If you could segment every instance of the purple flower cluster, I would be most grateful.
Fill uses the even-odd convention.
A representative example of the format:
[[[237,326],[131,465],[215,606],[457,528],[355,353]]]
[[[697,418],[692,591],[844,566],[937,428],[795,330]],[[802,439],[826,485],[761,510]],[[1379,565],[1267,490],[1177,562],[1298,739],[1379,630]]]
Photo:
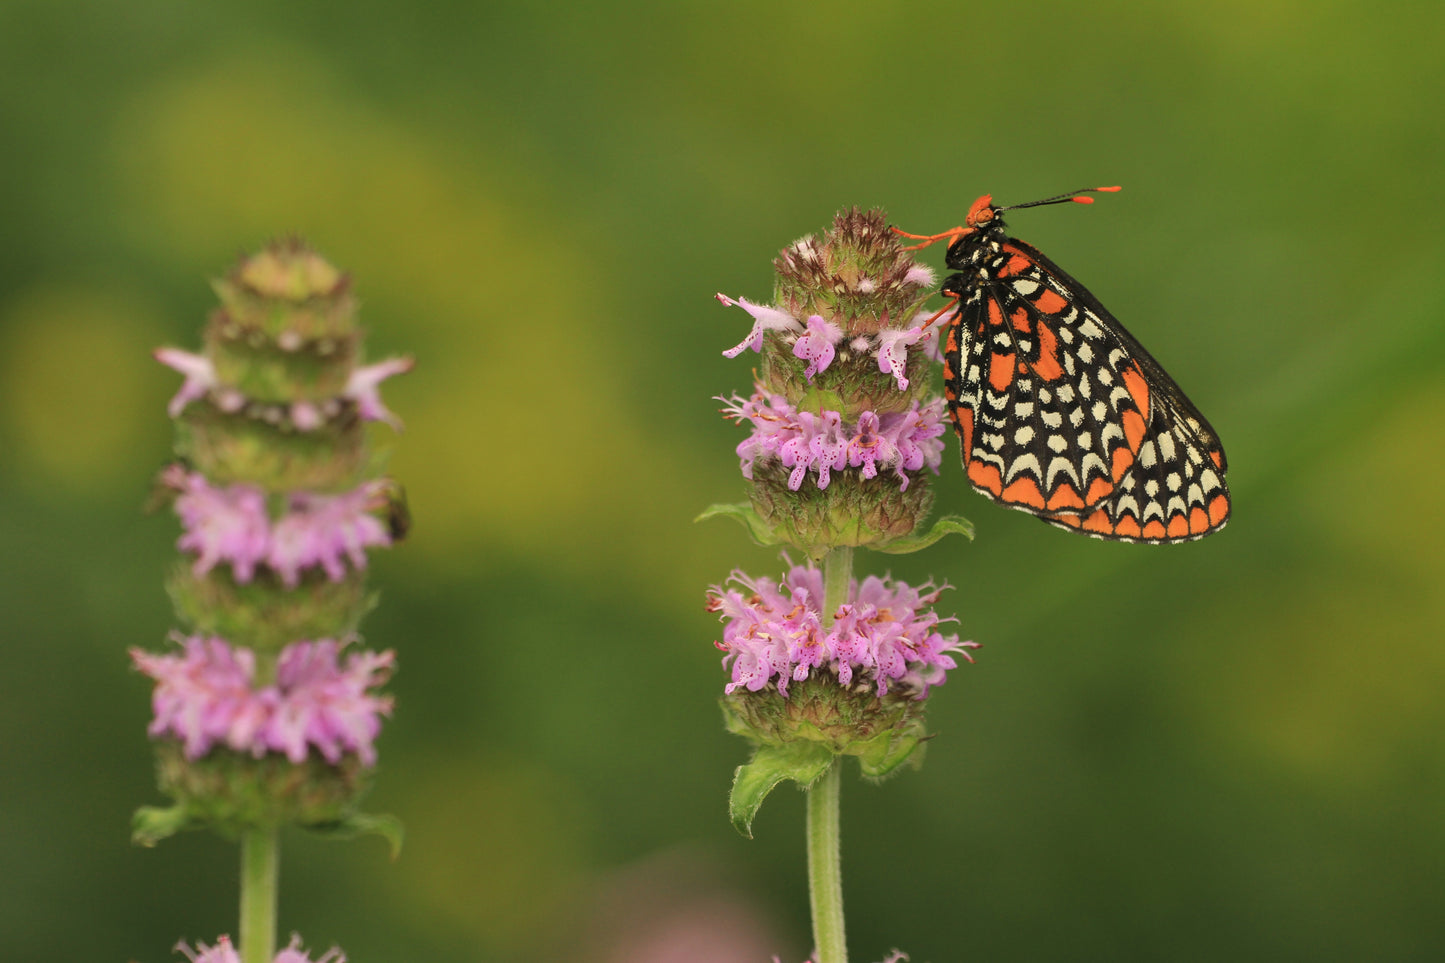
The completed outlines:
[[[274,522],[269,516],[265,494],[258,487],[242,484],[220,487],[211,485],[204,476],[173,464],[162,475],[162,483],[178,493],[174,506],[185,529],[177,544],[181,550],[196,553],[195,572],[201,576],[221,562],[228,562],[238,583],[250,582],[260,564],[275,570],[288,587],[295,587],[303,570],[319,566],[333,582],[345,578],[347,559],[358,570],[366,567],[366,547],[389,546],[393,540],[386,523],[372,513],[387,506],[387,482],[371,480],[352,491],[332,496],[299,491],[288,495],[285,514]]]
[[[227,935],[221,935],[213,947],[200,942],[193,948],[183,941],[174,946],[175,951],[182,954],[192,963],[240,963],[240,957]],[[273,963],[313,963],[309,954],[300,949],[300,935],[293,935],[291,942],[274,957]],[[337,947],[333,947],[324,954],[316,959],[314,963],[346,963],[346,957]]]
[[[852,686],[855,675],[875,686],[880,697],[895,686],[914,691],[923,699],[931,686],[942,684],[947,670],[957,667],[949,652],[973,662],[969,650],[978,644],[936,631],[942,620],[930,609],[945,588],[927,584],[916,590],[904,583],[872,576],[851,583],[846,600],[836,608],[831,626],[825,626],[823,572],[811,566],[793,566],[781,583],[735,571],[730,578],[735,587],[713,587],[708,593],[708,610],[718,612],[726,625],[718,648],[726,653],[722,663],[732,671],[727,693],[743,688],[756,692],[773,683],[785,697],[789,683],[806,680],[815,668],[830,671],[842,686]]]
[[[353,370],[339,399],[319,402],[297,401],[285,406],[291,422],[298,430],[309,431],[319,427],[340,410],[339,400],[356,403],[358,413],[363,420],[384,422],[400,430],[401,422],[380,400],[379,384],[390,377],[410,370],[415,365],[411,358],[394,358]],[[173,348],[163,348],[154,352],[155,359],[186,376],[182,386],[169,403],[168,412],[173,418],[178,416],[190,402],[209,396],[221,411],[234,413],[246,407],[247,399],[238,389],[219,383],[212,361],[205,356]]]
[[[906,473],[927,467],[937,474],[944,446],[943,401],[937,398],[924,405],[915,400],[906,411],[888,413],[862,412],[856,424],[845,424],[839,412],[826,410],[818,414],[798,410],[781,395],[769,394],[760,386],[748,400],[738,396],[717,399],[729,403],[722,413],[737,422],[748,420],[753,424],[753,434],[736,448],[744,477],[751,479],[754,463],[774,457],[791,470],[787,486],[796,492],[810,471],[815,473],[818,488],[827,489],[833,472],[848,467],[861,468],[862,478],[874,478],[881,469],[892,468],[900,480],[900,489],[906,490],[910,481]]]
[[[753,303],[744,298],[734,299],[720,293],[714,297],[723,304],[741,307],[754,318],[754,326],[742,342],[723,352],[725,357],[734,358],[747,348],[760,353],[766,332],[775,331],[793,343],[793,355],[808,362],[805,374],[808,379],[829,367],[845,337],[842,328],[815,314],[801,322],[783,310]],[[900,391],[907,389],[910,382],[904,375],[909,347],[918,346],[931,357],[938,358],[938,328],[923,321],[921,311],[905,329],[881,329],[875,337],[861,336],[853,338],[848,347],[858,354],[872,353],[877,357],[879,370],[892,374]]]
[[[152,737],[169,736],[182,741],[187,758],[197,759],[219,745],[258,757],[270,752],[284,753],[294,764],[303,762],[312,748],[333,765],[347,752],[355,752],[366,766],[374,764],[376,755],[373,743],[380,730],[382,716],[391,713],[392,699],[368,692],[386,681],[394,662],[393,652],[352,651],[342,666],[339,656],[344,643],[333,640],[299,641],[283,650],[276,665],[276,684],[255,688],[255,660],[252,650],[228,645],[222,638],[194,636],[179,639],[185,651],[172,655],[157,655],[133,648],[130,654],[138,668],[157,682],[153,697],[154,718],[148,731]]]

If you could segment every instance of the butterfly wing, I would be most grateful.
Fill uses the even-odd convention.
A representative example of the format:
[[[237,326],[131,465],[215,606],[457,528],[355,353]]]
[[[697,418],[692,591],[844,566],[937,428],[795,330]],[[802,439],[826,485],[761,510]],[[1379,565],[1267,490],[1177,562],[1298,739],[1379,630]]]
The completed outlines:
[[[1121,360],[1126,381],[1134,372],[1144,380],[1149,404],[1147,430],[1115,492],[1092,512],[1060,514],[1054,523],[1102,538],[1157,543],[1197,539],[1225,526],[1232,506],[1225,477],[1228,462],[1216,431],[1167,372],[1088,289],[1036,249],[1013,240],[1058,287],[1071,293],[1076,308],[1103,330],[1110,356]],[[1108,377],[1100,370],[1096,379]]]
[[[1089,515],[1059,515],[1046,521],[1104,539],[1153,543],[1164,543],[1197,539],[1224,527],[1231,513],[1231,503],[1224,472],[1226,458],[1210,425],[1178,407],[1167,393],[1158,393],[1147,436],[1130,470],[1111,498]]]
[[[976,279],[961,274],[950,280],[961,297],[945,349],[946,391],[972,486],[991,500],[1038,515],[1053,524],[1107,539],[1154,542],[1194,539],[1222,527],[1229,515],[1224,454],[1216,433],[1164,370],[1084,286],[1031,246],[1009,237]]]
[[[1149,389],[1140,369],[1108,342],[1106,324],[1096,315],[1079,307],[1067,287],[1036,262],[1034,250],[1009,240],[987,264],[964,299],[958,315],[973,337],[969,359],[964,381],[973,391],[974,432],[967,456],[970,480],[983,494],[1006,505],[1042,515],[1087,512],[1103,503],[1125,476],[1144,438]]]

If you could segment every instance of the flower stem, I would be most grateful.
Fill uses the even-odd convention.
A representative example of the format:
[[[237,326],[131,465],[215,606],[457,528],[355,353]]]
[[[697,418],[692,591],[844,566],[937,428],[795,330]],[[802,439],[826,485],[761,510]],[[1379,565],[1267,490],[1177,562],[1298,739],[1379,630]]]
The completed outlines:
[[[243,834],[241,843],[242,857],[240,911],[240,951],[243,963],[271,963],[275,954],[277,927],[277,898],[279,867],[278,829],[274,827],[254,828]]]
[[[823,568],[825,597],[822,608],[824,627],[831,628],[838,607],[846,601],[852,577],[853,548],[849,547],[837,547],[830,550],[824,559]]]
[[[841,764],[836,760],[808,791],[806,832],[810,898],[815,952],[814,963],[847,963],[841,875],[840,808]],[[839,547],[831,550],[824,560],[824,584],[825,596],[822,612],[825,627],[831,627],[838,607],[846,601],[852,577],[852,548]]]
[[[807,851],[815,957],[815,963],[846,963],[847,958],[842,894],[839,805],[841,765],[835,760],[826,773],[808,790],[807,813]]]

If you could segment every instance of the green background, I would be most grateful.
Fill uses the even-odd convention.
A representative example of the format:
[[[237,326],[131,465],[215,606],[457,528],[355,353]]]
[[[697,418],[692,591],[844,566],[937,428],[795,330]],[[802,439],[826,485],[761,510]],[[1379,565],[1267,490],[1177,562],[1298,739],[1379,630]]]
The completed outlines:
[[[727,825],[724,793],[746,746],[720,729],[717,623],[702,611],[703,590],[736,566],[777,575],[781,563],[728,521],[692,524],[704,505],[743,497],[731,427],[711,396],[748,388],[750,358],[722,359],[748,325],[712,293],[767,299],[775,251],[849,205],[878,205],[914,233],[953,227],[979,193],[1012,204],[1095,183],[1126,186],[1096,205],[1017,212],[1010,227],[1082,279],[1174,374],[1226,441],[1236,513],[1223,534],[1178,548],[1104,544],[1057,531],[969,493],[951,444],[939,484],[941,509],[970,515],[979,533],[904,559],[861,556],[859,569],[952,583],[942,605],[984,649],[933,697],[927,765],[879,787],[844,782],[844,870],[853,958],[870,962],[897,945],[919,960],[1436,960],[1445,952],[1445,716],[1442,308],[1443,7],[1434,3],[693,3],[53,2],[6,0],[0,8],[0,959],[166,961],[172,942],[235,932],[235,849],[200,833],[140,851],[127,843],[130,811],[156,801],[147,739],[148,684],[128,666],[127,646],[160,647],[173,623],[160,580],[174,557],[175,519],[139,510],[172,441],[164,405],[180,380],[148,356],[161,343],[193,348],[213,298],[205,281],[271,236],[298,231],[356,276],[373,357],[410,352],[418,367],[385,391],[408,428],[388,444],[416,515],[413,538],[373,562],[383,604],[365,625],[367,643],[400,653],[373,810],[399,814],[410,836],[395,864],[380,842],[285,837],[280,925],[319,949],[339,942],[354,961],[791,961],[808,952],[800,796],[780,790],[746,842]]]

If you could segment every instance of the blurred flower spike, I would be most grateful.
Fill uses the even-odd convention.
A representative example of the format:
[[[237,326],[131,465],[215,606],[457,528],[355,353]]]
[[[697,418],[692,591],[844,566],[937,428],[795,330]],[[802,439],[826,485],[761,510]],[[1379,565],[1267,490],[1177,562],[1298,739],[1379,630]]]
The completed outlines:
[[[381,717],[391,713],[392,699],[371,692],[386,681],[394,663],[393,652],[352,651],[342,663],[342,643],[334,640],[300,641],[285,648],[277,661],[275,683],[258,687],[254,652],[232,647],[220,638],[188,637],[180,640],[183,650],[180,654],[157,655],[133,648],[130,655],[138,668],[156,682],[153,698],[154,718],[147,732],[154,738],[173,738],[181,742],[186,758],[194,761],[219,746],[256,757],[278,752],[299,765],[312,750],[333,765],[350,752],[367,766],[376,763],[374,741],[381,729]]]
[[[314,430],[328,419],[340,415],[347,401],[355,406],[360,417],[367,421],[382,421],[400,430],[401,422],[380,400],[379,385],[384,379],[410,370],[415,363],[411,359],[397,358],[358,369],[348,379],[345,390],[337,397],[316,402],[308,400],[290,402],[289,406],[251,405],[250,410],[259,417],[278,422],[283,413],[297,430]],[[186,376],[183,385],[167,406],[170,417],[178,417],[190,402],[209,397],[216,406],[225,412],[236,412],[248,408],[248,400],[239,390],[219,384],[212,362],[204,356],[173,348],[161,348],[154,353],[156,360]]]
[[[199,941],[193,948],[183,941],[176,945],[175,952],[185,956],[190,963],[240,963],[240,956],[232,945],[228,936],[221,935],[213,947]],[[333,947],[314,960],[300,948],[300,935],[293,935],[291,942],[274,956],[273,963],[346,963],[346,957],[338,948]]]
[[[357,811],[377,758],[375,742],[393,700],[376,692],[395,668],[395,654],[346,647],[375,600],[364,584],[369,551],[399,542],[409,525],[402,487],[376,472],[380,460],[371,449],[367,423],[380,421],[399,429],[401,421],[381,402],[380,385],[414,366],[406,357],[366,364],[351,279],[298,239],[284,239],[242,258],[212,285],[220,302],[206,321],[199,353],[168,346],[154,356],[184,378],[168,409],[176,424],[176,462],[159,472],[155,501],[171,504],[182,523],[177,547],[184,555],[166,581],[180,623],[179,652],[130,651],[134,664],[154,681],[152,735],[160,789],[174,801],[170,808],[143,807],[135,816],[133,838],[146,846],[183,829],[207,827],[230,836],[292,822],[324,832],[378,832],[399,846],[400,828],[394,819]],[[229,951],[220,944],[199,949],[200,957]],[[294,946],[277,959],[304,959]]]
[[[236,583],[251,582],[259,565],[271,568],[287,586],[295,588],[304,569],[319,568],[334,582],[346,576],[346,561],[357,571],[366,567],[366,548],[392,545],[392,527],[384,520],[397,514],[398,489],[386,480],[370,480],[337,496],[295,491],[286,495],[283,514],[273,520],[268,511],[266,493],[256,486],[240,483],[215,487],[202,475],[174,464],[161,473],[160,484],[175,494],[175,509],[185,528],[177,547],[195,555],[194,574],[204,575],[219,563],[228,563]]]

